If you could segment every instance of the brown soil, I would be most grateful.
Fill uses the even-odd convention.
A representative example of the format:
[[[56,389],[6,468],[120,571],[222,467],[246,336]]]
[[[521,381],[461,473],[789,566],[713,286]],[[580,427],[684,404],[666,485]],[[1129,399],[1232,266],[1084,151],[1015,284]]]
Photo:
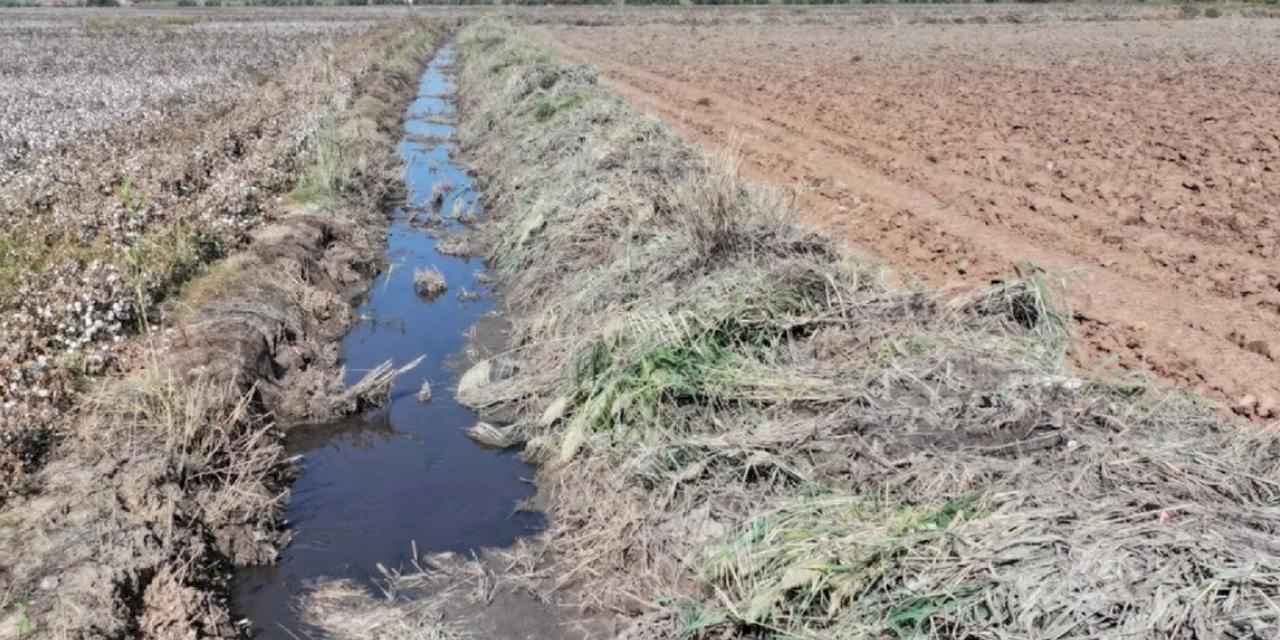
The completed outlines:
[[[597,65],[614,90],[707,146],[741,145],[748,175],[795,189],[810,221],[934,286],[983,283],[1006,276],[1026,260],[1064,278],[1077,323],[1072,359],[1079,368],[1146,371],[1219,401],[1248,404],[1246,413],[1267,417],[1280,393],[1280,95],[1280,21],[1233,19],[1099,23],[866,25],[836,17],[822,25],[724,24],[711,27],[656,25],[542,27],[541,35],[568,59]]]

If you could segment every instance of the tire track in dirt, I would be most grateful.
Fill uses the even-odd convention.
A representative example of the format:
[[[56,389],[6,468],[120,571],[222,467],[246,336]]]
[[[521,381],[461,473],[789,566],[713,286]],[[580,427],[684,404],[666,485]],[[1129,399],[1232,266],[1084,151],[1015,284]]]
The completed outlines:
[[[740,145],[748,174],[754,179],[795,188],[811,222],[849,240],[855,245],[936,285],[979,284],[1008,275],[1017,262],[1032,262],[1067,279],[1068,294],[1078,324],[1072,359],[1079,368],[1144,370],[1228,404],[1248,395],[1263,400],[1280,397],[1280,342],[1276,342],[1279,305],[1268,316],[1265,305],[1221,295],[1203,282],[1222,283],[1214,274],[1252,274],[1265,289],[1280,276],[1273,261],[1209,239],[1192,244],[1163,230],[1147,227],[1136,241],[1099,210],[1075,202],[950,171],[932,158],[823,126],[821,110],[806,120],[754,103],[745,86],[741,92],[724,91],[715,80],[693,84],[622,61],[603,45],[588,47],[559,35],[546,38],[566,59],[596,65],[618,94],[708,146]]]

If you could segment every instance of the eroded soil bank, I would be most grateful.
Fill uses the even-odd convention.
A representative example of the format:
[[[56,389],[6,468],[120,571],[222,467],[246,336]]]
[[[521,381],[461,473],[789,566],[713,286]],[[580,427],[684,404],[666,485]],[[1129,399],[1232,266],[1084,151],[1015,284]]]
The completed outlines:
[[[512,452],[486,448],[466,437],[480,417],[453,399],[460,369],[505,347],[502,334],[467,340],[475,328],[495,334],[502,328],[493,313],[495,305],[478,277],[482,262],[457,253],[468,228],[481,215],[471,178],[449,158],[454,144],[452,50],[441,49],[422,75],[415,101],[408,107],[400,149],[408,198],[393,210],[386,248],[386,268],[355,312],[358,320],[343,341],[341,357],[349,384],[357,385],[366,372],[390,360],[397,367],[421,358],[420,364],[394,379],[386,406],[341,421],[296,427],[287,434],[287,453],[304,457],[285,515],[294,536],[277,564],[240,571],[236,592],[236,614],[251,619],[256,638],[300,638],[317,631],[299,618],[295,598],[321,581],[339,581],[374,593],[384,576],[377,567],[400,571],[418,561],[418,555],[511,546],[519,536],[534,534],[542,524],[539,514],[518,509],[532,494],[533,471]],[[438,275],[444,290],[419,291],[416,282],[425,272]]]
[[[505,555],[498,572],[481,562],[460,571],[444,562],[424,567],[418,581],[465,585],[482,606],[497,592],[523,592],[612,624],[589,637],[682,638],[1028,637],[1270,637],[1277,632],[1280,514],[1280,437],[1274,429],[1241,429],[1195,398],[1159,387],[1096,381],[1066,368],[1067,323],[1050,286],[1031,272],[984,289],[943,292],[890,286],[876,266],[849,256],[837,241],[793,224],[786,196],[742,182],[735,157],[705,158],[656,120],[641,116],[599,85],[594,68],[563,64],[509,25],[484,19],[459,36],[464,154],[480,173],[490,217],[481,228],[513,322],[510,376],[491,377],[464,396],[468,404],[515,418],[502,435],[525,442],[525,456],[536,463],[550,523],[546,535]],[[370,628],[465,636],[475,619],[443,617],[431,598],[356,602],[341,592],[318,593],[309,604],[333,614],[321,621],[337,638],[371,638]]]
[[[273,562],[286,540],[279,526],[292,468],[281,447],[282,431],[291,421],[321,418],[356,410],[385,395],[385,388],[344,386],[336,344],[353,318],[352,303],[379,270],[386,219],[382,203],[399,188],[399,162],[394,146],[404,105],[412,96],[421,66],[447,29],[441,24],[412,21],[344,45],[337,65],[330,59],[264,84],[261,102],[231,110],[210,125],[228,133],[239,151],[188,175],[189,202],[176,190],[173,229],[178,246],[199,221],[219,219],[227,205],[241,221],[242,250],[206,268],[197,259],[166,275],[166,287],[184,287],[153,314],[150,330],[126,344],[121,374],[80,380],[91,388],[72,397],[48,465],[34,471],[27,493],[9,501],[0,515],[0,591],[4,606],[0,637],[239,637],[227,609],[232,566]],[[304,139],[279,148],[273,136],[294,131],[274,118],[246,120],[255,130],[236,135],[237,118],[287,104],[296,83],[326,82],[331,95],[318,97],[324,122]],[[235,180],[263,167],[271,169],[249,188],[225,194]],[[326,153],[335,144],[344,151],[340,157]]]

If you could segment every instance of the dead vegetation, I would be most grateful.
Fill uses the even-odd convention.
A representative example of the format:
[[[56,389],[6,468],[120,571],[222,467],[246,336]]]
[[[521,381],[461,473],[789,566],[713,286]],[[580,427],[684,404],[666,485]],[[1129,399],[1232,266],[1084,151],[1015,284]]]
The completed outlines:
[[[129,375],[77,379],[86,391],[62,398],[70,408],[50,465],[33,475],[36,492],[12,500],[0,514],[0,594],[24,594],[23,600],[3,602],[5,616],[19,603],[29,633],[53,637],[239,637],[228,610],[227,577],[233,565],[272,562],[288,538],[278,527],[292,468],[282,453],[280,426],[291,420],[320,419],[381,402],[395,375],[417,364],[379,367],[350,389],[343,389],[336,344],[352,319],[351,300],[376,274],[386,221],[382,206],[395,191],[401,167],[393,146],[369,132],[396,128],[421,67],[446,30],[445,24],[413,21],[348,43],[328,56],[304,63],[265,85],[259,98],[207,124],[214,141],[221,132],[241,141],[241,151],[210,165],[207,180],[214,186],[268,166],[270,174],[258,177],[245,215],[227,231],[241,250],[202,274],[204,258],[169,280],[165,294],[140,302],[143,334],[121,344]],[[325,184],[324,198],[302,204],[282,198],[311,165],[325,162],[317,132],[331,131],[342,148],[340,179]],[[163,229],[217,229],[225,200],[199,189],[177,202]],[[278,110],[286,104],[303,108],[297,128],[280,123]],[[239,137],[241,126],[264,127],[254,143]],[[139,156],[151,161],[166,158],[167,146]],[[307,125],[332,120],[332,129]],[[265,111],[275,113],[264,121],[253,118]]]
[[[435,267],[415,269],[413,282],[416,293],[424,299],[431,300],[443,294],[448,288],[444,275]]]
[[[447,229],[436,233],[438,238],[434,248],[442,255],[458,257],[467,257],[476,255],[477,249],[473,240],[473,233],[468,230]]]
[[[141,131],[125,125],[111,128],[105,139],[67,145],[60,154],[41,154],[11,180],[0,181],[0,309],[0,369],[0,500],[23,490],[63,430],[86,379],[127,368],[127,337],[172,320],[162,306],[214,261],[249,244],[257,227],[281,214],[279,197],[291,189],[313,211],[384,190],[399,177],[384,168],[387,124],[377,120],[399,88],[386,79],[416,73],[412,60],[375,60],[349,52],[368,49],[378,33],[340,47],[322,41],[309,58],[280,69],[278,77],[252,81],[252,90],[232,84],[216,110],[194,97],[185,110],[169,103],[164,122]],[[138,57],[142,69],[161,64],[141,53],[147,40],[105,40],[95,35],[85,47],[110,58]],[[194,285],[197,296],[217,292],[228,274],[214,272],[207,283]],[[256,68],[281,58],[246,50],[240,54]],[[199,52],[217,40],[198,33],[189,44]],[[232,33],[221,46],[235,49],[240,43]],[[394,38],[386,45],[391,49],[409,45]],[[293,35],[288,25],[262,27],[263,33],[279,27]],[[85,72],[72,64],[69,76]],[[38,49],[36,59],[50,55]]]
[[[417,368],[425,356],[420,356],[400,367],[395,367],[391,361],[386,361],[369,371],[356,383],[340,394],[334,403],[331,415],[353,415],[367,409],[379,407],[384,405],[393,384],[398,377]],[[429,400],[429,386],[427,390]]]
[[[460,640],[471,637],[450,624],[441,620],[434,601],[429,599],[409,600],[396,598],[391,591],[386,592],[384,601],[377,599],[364,588],[349,581],[332,581],[308,593],[302,605],[308,624],[325,629],[335,640]]]
[[[790,223],[787,197],[740,182],[732,157],[707,161],[655,121],[639,116],[598,86],[591,68],[558,65],[509,26],[487,19],[467,28],[459,39],[465,106],[461,137],[474,166],[483,167],[490,219],[481,226],[515,322],[508,368],[467,373],[458,389],[461,401],[518,418],[500,437],[518,436],[540,468],[552,526],[544,540],[560,571],[540,581],[543,589],[593,610],[631,615],[634,637],[978,637],[1083,638],[1117,635],[1176,638],[1267,637],[1279,629],[1280,521],[1272,507],[1280,497],[1280,443],[1274,429],[1241,430],[1193,398],[1136,380],[1080,379],[1062,367],[1068,328],[1051,281],[1031,268],[993,288],[961,296],[888,287],[873,266],[853,260],[830,240]]]
[[[346,580],[327,581],[311,587],[299,602],[303,620],[338,640],[450,640],[502,638],[561,638],[555,619],[530,590],[531,582],[511,577],[532,569],[533,549],[524,543],[509,552],[495,552],[483,558],[466,557],[451,553],[420,555],[414,548],[410,565],[399,570],[380,566],[372,589]]]

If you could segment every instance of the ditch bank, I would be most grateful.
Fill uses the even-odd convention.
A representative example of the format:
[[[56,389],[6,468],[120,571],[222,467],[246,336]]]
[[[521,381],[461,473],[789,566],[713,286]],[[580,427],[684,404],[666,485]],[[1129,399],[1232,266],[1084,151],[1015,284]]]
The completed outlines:
[[[591,637],[976,637],[1083,638],[1127,634],[1145,637],[1266,637],[1276,633],[1280,566],[1280,437],[1227,421],[1199,399],[1140,380],[1082,379],[1063,366],[1070,330],[1049,277],[1030,266],[999,285],[958,295],[889,287],[876,267],[856,259],[830,239],[793,224],[787,195],[741,182],[733,156],[708,158],[601,88],[591,67],[562,65],[507,23],[480,19],[459,35],[464,154],[480,174],[489,217],[480,228],[513,325],[504,377],[479,364],[461,398],[471,406],[512,416],[500,439],[524,443],[524,456],[535,464],[550,529],[497,573],[473,562],[487,593],[518,589],[576,609],[580,616],[609,615],[614,627]],[[346,608],[326,626],[338,637],[363,638],[373,622],[432,611],[429,598],[413,604],[391,600]]]
[[[280,527],[293,468],[282,447],[282,430],[295,422],[351,413],[384,399],[388,380],[378,378],[350,388],[344,384],[336,344],[352,320],[353,303],[379,270],[386,220],[383,203],[399,191],[399,160],[392,145],[422,64],[447,31],[445,24],[416,21],[340,50],[344,63],[321,73],[334,86],[333,111],[306,142],[308,160],[293,164],[292,194],[262,216],[268,222],[250,231],[247,248],[213,265],[183,287],[182,296],[165,303],[164,323],[129,342],[126,373],[94,383],[78,403],[74,422],[37,476],[38,492],[11,500],[0,515],[0,576],[4,600],[0,637],[238,637],[242,632],[228,613],[229,581],[233,566],[273,562],[288,539]]]

